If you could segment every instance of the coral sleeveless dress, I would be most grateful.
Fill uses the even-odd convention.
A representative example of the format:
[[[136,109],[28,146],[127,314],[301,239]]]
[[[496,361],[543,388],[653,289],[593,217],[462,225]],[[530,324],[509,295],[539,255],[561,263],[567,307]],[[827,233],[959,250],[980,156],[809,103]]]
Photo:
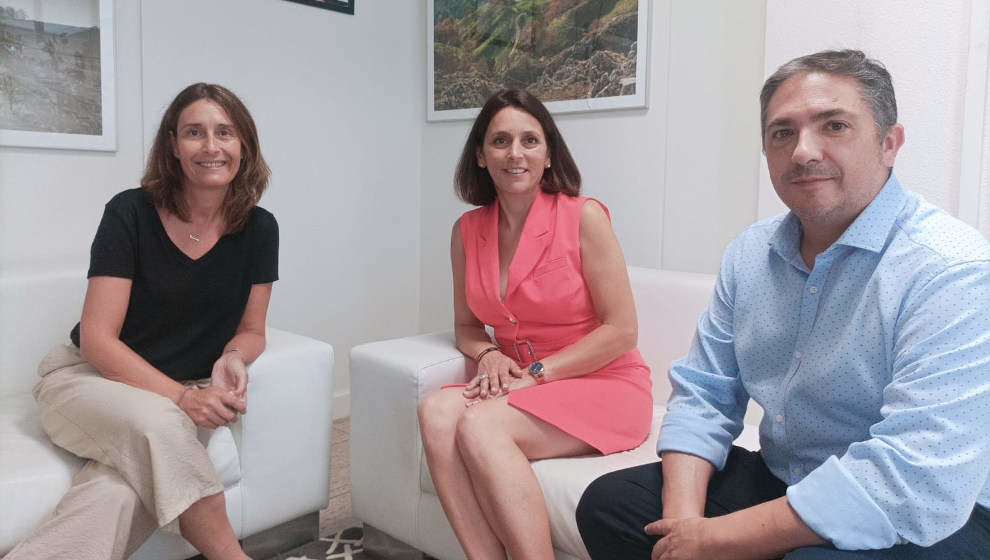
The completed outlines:
[[[540,190],[529,211],[516,252],[509,268],[505,299],[500,298],[498,235],[498,202],[465,213],[460,221],[466,264],[465,275],[467,304],[480,321],[494,328],[495,338],[503,352],[522,366],[545,358],[576,342],[601,324],[582,273],[579,233],[581,210],[588,198],[545,193]],[[555,381],[511,392],[508,397],[509,404],[549,423],[606,454],[634,448],[645,440],[651,426],[652,402],[650,371],[638,351],[634,349],[620,356],[599,370],[582,376]]]

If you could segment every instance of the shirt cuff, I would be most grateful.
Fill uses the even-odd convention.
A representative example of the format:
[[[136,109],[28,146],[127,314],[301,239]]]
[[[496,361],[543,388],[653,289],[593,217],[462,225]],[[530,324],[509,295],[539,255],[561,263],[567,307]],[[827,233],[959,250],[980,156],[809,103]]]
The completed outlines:
[[[657,448],[658,457],[664,451],[682,452],[700,457],[712,463],[716,470],[721,471],[725,466],[731,445],[720,444],[716,435],[699,431],[700,427],[696,429],[691,429],[683,425],[676,418],[669,422],[670,414],[665,417],[659,433]]]
[[[876,504],[865,490],[834,455],[799,482],[789,487],[786,493],[790,504],[801,519],[821,537],[831,542],[836,548],[844,550],[883,549],[903,542],[885,514]]]

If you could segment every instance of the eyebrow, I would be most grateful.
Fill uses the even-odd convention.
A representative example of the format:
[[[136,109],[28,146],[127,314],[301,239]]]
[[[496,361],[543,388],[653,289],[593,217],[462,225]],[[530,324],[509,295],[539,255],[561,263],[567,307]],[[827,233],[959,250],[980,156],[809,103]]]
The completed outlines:
[[[844,109],[839,109],[838,108],[824,111],[814,114],[811,118],[811,120],[816,122],[818,121],[827,120],[837,116],[853,115],[852,113]],[[784,126],[790,126],[794,123],[793,119],[787,118],[780,118],[774,120],[767,124],[767,130],[773,127]]]

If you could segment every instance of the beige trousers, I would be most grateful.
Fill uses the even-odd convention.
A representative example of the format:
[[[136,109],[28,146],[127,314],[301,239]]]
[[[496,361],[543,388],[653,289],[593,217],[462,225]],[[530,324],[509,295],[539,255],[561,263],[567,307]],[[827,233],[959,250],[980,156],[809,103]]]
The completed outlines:
[[[3,560],[32,560],[73,558],[83,560],[123,559],[130,556],[159,526],[177,533],[179,515],[200,499],[223,491],[223,486],[190,418],[168,398],[105,378],[82,358],[75,346],[61,345],[52,350],[41,362],[38,373],[43,377],[34,389],[43,428],[55,444],[89,461],[73,480],[73,485],[57,505],[53,517],[7,555]]]

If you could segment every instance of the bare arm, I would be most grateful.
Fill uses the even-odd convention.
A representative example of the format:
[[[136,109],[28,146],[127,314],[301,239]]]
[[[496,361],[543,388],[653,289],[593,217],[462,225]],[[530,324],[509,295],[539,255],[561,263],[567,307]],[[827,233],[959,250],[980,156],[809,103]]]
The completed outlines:
[[[572,345],[542,360],[549,381],[583,375],[599,369],[624,353],[636,347],[638,333],[637,317],[624,257],[607,215],[597,202],[587,200],[582,209],[580,224],[580,240],[583,276],[590,292],[594,306],[602,324]]]
[[[188,391],[184,385],[170,378],[152,365],[121,341],[119,337],[129,303],[129,298],[132,280],[124,278],[97,276],[90,279],[84,304],[80,330],[80,349],[83,357],[95,367],[104,377],[161,395],[172,400],[189,415],[196,425],[211,428],[224,425],[236,417],[236,412],[246,412],[246,404],[243,399],[219,387],[200,391]]]
[[[224,348],[223,352],[214,364],[211,376],[212,384],[230,391],[240,398],[246,400],[246,391],[248,380],[247,366],[255,360],[263,351],[266,343],[265,332],[266,319],[272,288],[272,283],[253,285],[241,320],[234,335]]]
[[[663,477],[662,497],[663,519],[673,519],[703,517],[707,495],[707,486],[715,471],[714,466],[705,459],[686,453],[667,451],[662,454],[661,466]]]
[[[167,376],[145,360],[121,341],[119,337],[128,306],[132,280],[124,278],[97,276],[89,280],[80,327],[80,349],[83,357],[95,367],[106,378],[156,393],[177,402],[184,391],[183,385]]]

